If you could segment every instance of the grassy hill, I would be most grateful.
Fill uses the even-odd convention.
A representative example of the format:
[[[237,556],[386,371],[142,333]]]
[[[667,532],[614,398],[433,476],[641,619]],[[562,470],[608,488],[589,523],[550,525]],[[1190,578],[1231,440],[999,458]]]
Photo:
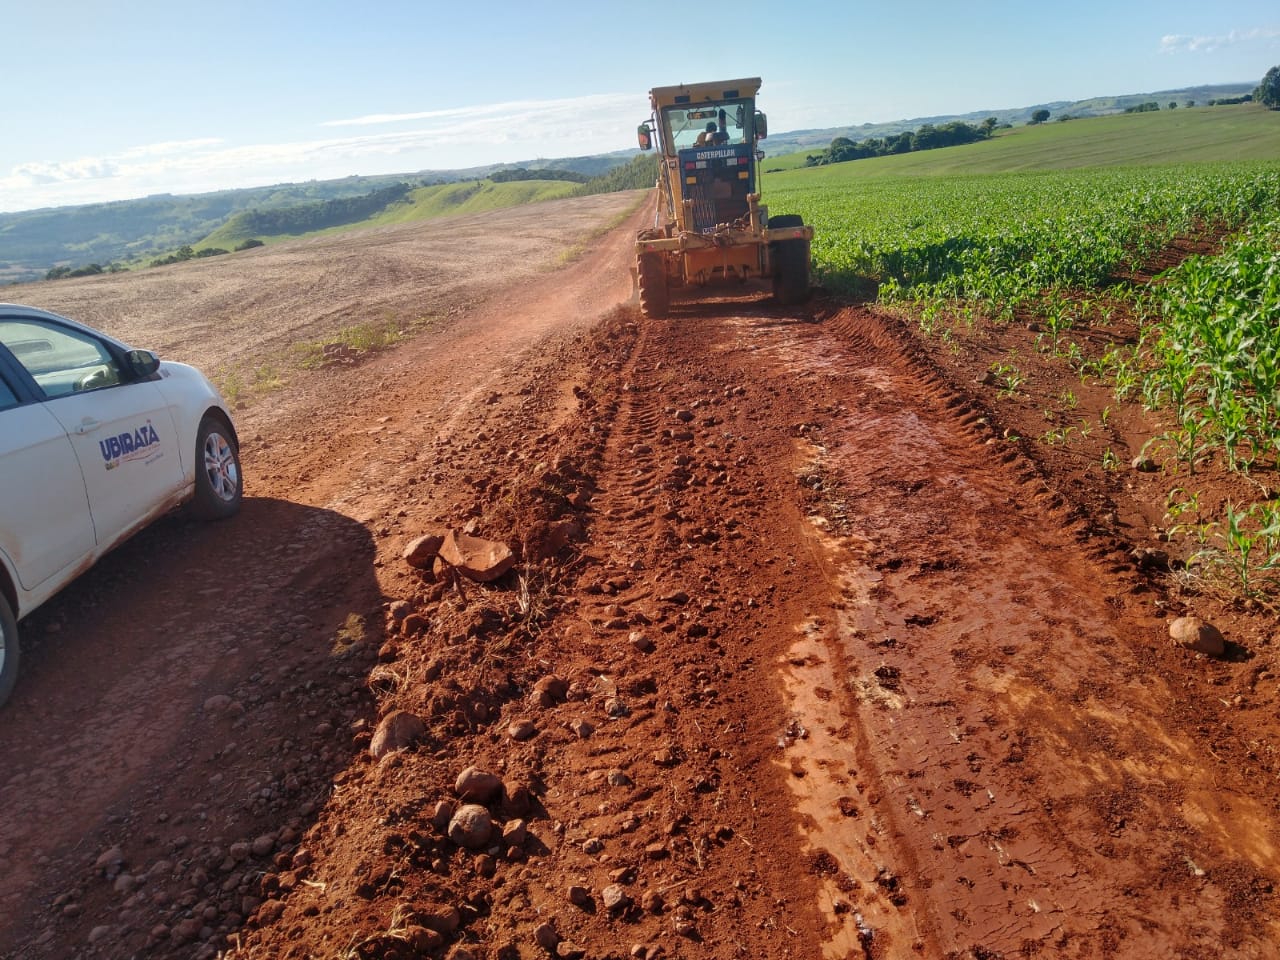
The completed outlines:
[[[39,279],[54,265],[142,261],[198,240],[237,213],[250,209],[277,209],[304,203],[359,196],[395,183],[400,177],[350,177],[334,180],[225,191],[189,196],[161,194],[139,199],[0,214],[0,283]]]
[[[482,180],[420,187],[411,191],[405,200],[392,204],[372,217],[315,231],[306,231],[306,236],[348,230],[356,226],[363,228],[428,219],[449,215],[477,213],[572,195],[579,185],[566,181],[549,181],[533,180],[498,183]],[[298,233],[263,234],[254,228],[252,215],[242,212],[230,218],[227,222],[194,245],[197,250],[215,248],[231,250],[247,240],[256,239],[268,244],[302,235]]]
[[[919,176],[1063,169],[1100,166],[1126,166],[1280,158],[1280,113],[1250,103],[1235,106],[1205,107],[1106,116],[1020,127],[998,132],[993,139],[963,146],[858,160],[817,169],[846,171],[839,176]],[[797,153],[765,161],[767,171],[789,170],[804,167],[807,153]]]
[[[1162,109],[1174,101],[1183,109],[1189,104],[1204,105],[1211,100],[1242,96],[1251,92],[1255,84],[1203,85],[1168,91],[1101,97],[1075,101],[1057,101],[1014,108],[1002,108],[974,111],[969,113],[933,116],[814,130],[796,130],[772,135],[765,145],[771,154],[783,155],[801,151],[815,152],[826,148],[832,139],[840,135],[856,141],[872,138],[881,138],[915,130],[925,124],[940,125],[953,121],[979,124],[988,117],[995,117],[1000,125],[1020,126],[1026,124],[1038,109],[1048,109],[1053,117],[1087,118],[1119,113],[1147,102],[1157,102]]]

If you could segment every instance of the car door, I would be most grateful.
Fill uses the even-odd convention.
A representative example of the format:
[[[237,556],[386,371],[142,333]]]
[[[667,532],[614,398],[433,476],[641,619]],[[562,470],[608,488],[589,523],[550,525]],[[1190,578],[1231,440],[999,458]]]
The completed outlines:
[[[8,557],[23,590],[32,593],[63,570],[74,570],[95,551],[95,539],[84,481],[70,440],[58,419],[26,392],[4,356],[0,359],[0,547]]]
[[[173,501],[183,485],[179,439],[168,405],[155,381],[134,379],[125,367],[124,358],[105,341],[79,329],[36,318],[0,318],[0,339],[29,373],[45,397],[44,407],[63,427],[80,466],[99,553],[107,549]]]

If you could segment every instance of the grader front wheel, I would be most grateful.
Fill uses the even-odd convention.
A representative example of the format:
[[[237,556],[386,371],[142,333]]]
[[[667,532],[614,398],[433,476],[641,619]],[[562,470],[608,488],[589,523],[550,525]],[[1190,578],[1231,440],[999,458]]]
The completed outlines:
[[[661,255],[649,253],[639,255],[637,267],[640,304],[642,312],[645,316],[654,319],[665,319],[668,315],[670,306],[668,280]]]

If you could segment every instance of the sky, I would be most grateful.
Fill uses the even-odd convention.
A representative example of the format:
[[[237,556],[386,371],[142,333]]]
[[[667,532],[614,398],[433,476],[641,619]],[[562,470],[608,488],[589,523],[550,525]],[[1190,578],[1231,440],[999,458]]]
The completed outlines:
[[[611,152],[635,147],[635,127],[649,115],[647,91],[656,85],[762,76],[759,103],[775,132],[902,120],[1219,83],[1257,83],[1280,59],[1280,5],[1273,0],[1076,0],[1068,6],[1023,0],[838,0],[645,3],[487,0],[474,4],[428,0],[221,0],[191,4],[148,0],[0,0],[0,47],[5,51],[0,117],[0,212],[364,175],[409,173]]]

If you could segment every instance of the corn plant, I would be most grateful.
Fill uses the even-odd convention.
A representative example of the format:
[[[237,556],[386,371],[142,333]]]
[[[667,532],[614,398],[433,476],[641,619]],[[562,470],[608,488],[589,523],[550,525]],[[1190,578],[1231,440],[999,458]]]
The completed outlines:
[[[995,377],[998,388],[998,396],[1006,399],[1015,395],[1018,389],[1025,381],[1025,377],[1015,364],[997,361],[991,364],[989,370]]]
[[[1255,503],[1238,510],[1231,502],[1225,505],[1225,523],[1215,528],[1214,537],[1220,545],[1217,549],[1208,549],[1197,555],[1202,565],[1211,572],[1228,577],[1235,589],[1245,596],[1259,596],[1273,594],[1280,589],[1280,503]]]

